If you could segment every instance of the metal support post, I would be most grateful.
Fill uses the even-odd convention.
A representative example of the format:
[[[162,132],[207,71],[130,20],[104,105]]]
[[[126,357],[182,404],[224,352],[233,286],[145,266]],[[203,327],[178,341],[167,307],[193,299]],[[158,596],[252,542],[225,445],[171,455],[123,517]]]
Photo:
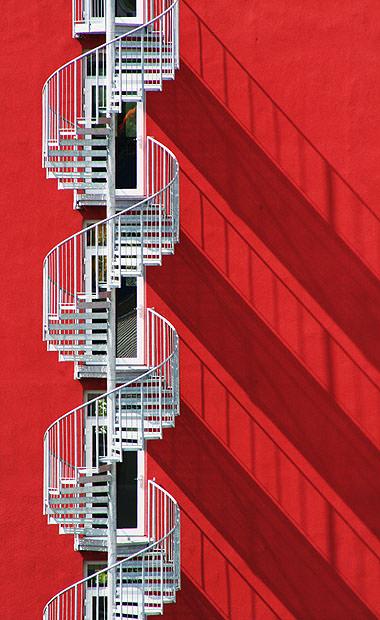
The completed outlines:
[[[115,215],[115,131],[116,127],[115,116],[112,112],[112,93],[115,57],[114,56],[114,45],[108,45],[106,57],[106,75],[107,115],[111,132],[109,138],[107,158],[107,219]],[[112,285],[113,244],[114,240],[112,221],[107,226],[107,286],[110,296],[110,306],[107,332],[107,392],[113,390],[116,384],[116,292]],[[108,520],[108,565],[114,564],[117,559],[117,552],[116,548],[117,540],[116,489],[116,464],[111,461],[111,479],[109,489]],[[115,36],[115,0],[106,0],[106,43],[112,41]],[[112,441],[114,430],[114,414],[115,400],[112,395],[107,400],[108,444],[108,454],[112,457]],[[108,577],[108,619],[113,617],[114,596],[116,585],[116,571],[111,571]]]

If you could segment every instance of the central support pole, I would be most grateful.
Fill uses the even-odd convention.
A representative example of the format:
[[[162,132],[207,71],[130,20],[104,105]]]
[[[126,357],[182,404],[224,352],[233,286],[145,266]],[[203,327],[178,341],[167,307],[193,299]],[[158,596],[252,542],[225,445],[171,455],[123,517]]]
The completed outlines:
[[[116,120],[115,115],[112,111],[112,92],[115,61],[114,46],[108,44],[106,56],[106,75],[107,115],[110,131],[108,144],[107,165],[107,218],[112,217],[115,213],[115,138]],[[107,279],[110,298],[110,306],[107,330],[107,393],[116,387],[116,291],[112,284],[111,277],[113,257],[114,235],[113,221],[107,224]],[[117,516],[116,493],[116,463],[111,462],[111,480],[109,490],[108,513],[108,567],[117,561]],[[106,43],[112,41],[115,37],[115,0],[106,0]],[[114,430],[115,410],[115,400],[112,396],[107,399],[108,453],[112,457],[112,439]],[[111,571],[108,578],[108,611],[107,618],[113,618],[113,606],[115,598],[116,578],[117,571]]]

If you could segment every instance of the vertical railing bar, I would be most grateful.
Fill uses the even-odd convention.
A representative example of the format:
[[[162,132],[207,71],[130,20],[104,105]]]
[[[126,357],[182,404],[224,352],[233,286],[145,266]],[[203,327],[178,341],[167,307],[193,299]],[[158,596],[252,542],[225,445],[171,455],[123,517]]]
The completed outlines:
[[[96,117],[95,119],[96,123],[99,123],[99,70],[99,51],[96,47],[95,60],[96,80],[96,84],[95,88],[96,90],[95,94],[96,108]]]

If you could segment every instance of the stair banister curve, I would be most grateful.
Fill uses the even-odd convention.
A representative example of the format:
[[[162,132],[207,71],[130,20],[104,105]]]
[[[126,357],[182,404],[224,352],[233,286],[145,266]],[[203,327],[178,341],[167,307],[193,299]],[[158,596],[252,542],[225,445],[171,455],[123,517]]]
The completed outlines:
[[[101,120],[104,124],[104,131],[97,127],[99,137],[107,138],[107,116],[116,111],[121,111],[123,100],[140,99],[146,87],[162,89],[162,79],[173,79],[175,71],[179,66],[177,27],[178,0],[168,2],[161,0],[160,4],[167,7],[144,24],[71,60],[50,75],[44,84],[42,97],[43,117],[43,165],[47,170],[48,176],[59,176],[61,186],[67,186],[73,177],[68,175],[80,164],[85,169],[84,161],[78,162],[78,150],[74,150],[75,142],[61,149],[63,140],[88,133],[89,127],[85,131],[84,124],[98,125]],[[109,47],[114,48],[115,62],[111,70],[114,78],[114,89],[110,97],[106,97],[106,106],[102,105],[97,94],[95,117],[86,118],[85,99],[82,88],[83,80],[85,76],[95,79],[97,85],[102,84],[107,70],[106,63],[106,52]],[[133,45],[140,36],[141,45],[137,52],[138,60],[135,73],[127,72],[128,58],[135,61],[137,45]],[[85,190],[86,183],[74,183],[70,187]],[[154,54],[148,63],[144,62],[144,55]],[[82,171],[82,181],[90,174]],[[68,161],[62,160],[62,156],[74,158]],[[88,155],[88,148],[83,151],[83,158]],[[128,43],[131,43],[132,50],[128,51]],[[65,175],[61,169],[69,169]],[[67,163],[76,163],[69,167]],[[165,37],[164,46],[161,40]],[[73,157],[70,152],[76,152]]]
[[[132,543],[116,542],[117,549],[110,547],[109,534],[116,529],[115,519],[110,517],[110,493],[116,479],[115,463],[123,461],[123,453],[145,449],[146,440],[161,439],[165,428],[173,427],[179,410],[178,336],[172,324],[150,307],[143,312],[143,360],[131,366],[127,380],[110,383],[107,391],[63,415],[50,425],[44,436],[44,476],[43,509],[50,523],[58,525],[60,533],[74,535],[75,549],[103,551],[109,549],[109,558],[118,556],[122,559],[62,590],[46,604],[43,614],[44,620],[86,620],[95,614],[98,620],[107,612],[107,619],[144,620],[147,615],[162,614],[165,603],[174,602],[180,585],[179,508],[175,499],[154,481],[149,480],[144,492],[146,506],[144,532]],[[161,266],[163,256],[173,253],[179,238],[179,166],[174,154],[154,138],[146,136],[143,187],[140,199],[129,195],[114,203],[111,216],[92,224],[57,244],[45,257],[43,268],[43,337],[49,349],[57,351],[60,361],[72,361],[82,368],[113,362],[107,343],[111,323],[110,313],[116,298],[112,291],[122,287],[125,278],[143,276],[148,266]],[[47,79],[43,87],[42,162],[48,177],[58,180],[58,188],[74,190],[74,206],[104,206],[108,183],[108,157],[116,133],[112,116],[125,113],[125,105],[140,105],[145,112],[145,92],[160,91],[165,80],[173,79],[179,66],[178,27],[178,0],[155,0],[145,3],[145,22],[64,64]],[[85,435],[88,421],[91,425],[92,456],[87,455]],[[73,25],[77,19],[76,4],[73,0]],[[95,597],[95,607],[88,603]]]
[[[110,391],[100,395],[71,410],[54,421],[44,433],[44,514],[49,515],[50,522],[59,524],[64,533],[78,533],[82,530],[83,524],[78,523],[81,514],[85,514],[85,510],[79,510],[72,493],[72,513],[67,512],[64,519],[59,520],[59,512],[62,508],[61,500],[61,479],[68,485],[70,480],[80,485],[80,472],[85,469],[87,474],[98,473],[102,466],[113,460],[121,461],[122,450],[141,448],[144,441],[157,438],[157,433],[160,437],[164,428],[172,427],[179,412],[179,388],[175,365],[178,365],[178,336],[175,329],[168,320],[149,307],[147,311],[150,325],[155,324],[154,330],[149,329],[149,349],[146,362],[149,370]],[[85,456],[81,439],[86,415],[94,415],[96,432],[102,432],[106,423],[107,403],[110,396],[115,401],[114,407],[119,429],[112,442],[97,444],[91,467],[85,467]],[[146,406],[139,407],[138,411],[121,412],[130,386],[148,396]],[[153,413],[150,402],[157,394],[156,382],[164,379],[166,386],[166,401]],[[138,425],[138,429],[135,433],[127,431],[133,423]],[[157,356],[157,351],[162,353],[161,358],[153,360],[153,351]],[[76,523],[71,523],[70,518],[74,518]],[[87,492],[84,485],[82,495]],[[81,495],[77,493],[77,497],[81,500]]]
[[[162,254],[172,254],[179,237],[178,188],[179,167],[177,160],[170,150],[153,138],[148,137],[149,152],[156,152],[155,156],[147,162],[150,170],[156,162],[159,170],[148,178],[148,185],[152,187],[153,192],[135,204],[111,216],[78,231],[56,245],[45,257],[43,267],[44,291],[43,316],[43,337],[48,343],[49,349],[59,351],[61,359],[72,359],[79,361],[85,359],[87,345],[70,344],[70,334],[77,343],[81,341],[80,335],[86,328],[91,329],[94,318],[99,322],[102,318],[105,325],[107,318],[107,303],[103,300],[86,312],[86,307],[79,309],[80,301],[85,307],[99,298],[99,291],[104,296],[114,286],[120,285],[122,275],[141,275],[144,264],[161,264]],[[95,279],[93,291],[85,290],[85,265],[81,262],[89,237],[91,244],[95,244],[100,267],[94,274]],[[129,238],[122,230],[133,227],[134,235]],[[103,344],[103,353],[105,354],[105,340],[96,336]],[[105,265],[107,260],[112,267],[106,269]],[[165,167],[165,173],[166,179],[161,178]],[[99,317],[101,309],[106,311]]]
[[[158,538],[154,531],[159,530],[158,539],[148,545],[141,551],[135,553],[69,586],[58,593],[46,604],[43,614],[43,620],[56,620],[76,618],[80,618],[85,603],[86,593],[94,588],[100,591],[106,582],[108,576],[112,570],[115,576],[115,588],[120,590],[120,596],[116,597],[115,613],[120,613],[119,617],[139,617],[135,615],[127,616],[131,609],[133,614],[137,608],[148,608],[148,613],[162,614],[165,599],[175,595],[180,586],[180,566],[179,545],[180,527],[179,508],[175,499],[164,489],[154,481],[148,480],[149,491],[148,500],[151,506],[149,526],[150,537]],[[140,563],[143,567],[149,576],[147,589],[138,590],[140,572],[135,569]],[[100,596],[106,600],[107,595],[105,591]]]

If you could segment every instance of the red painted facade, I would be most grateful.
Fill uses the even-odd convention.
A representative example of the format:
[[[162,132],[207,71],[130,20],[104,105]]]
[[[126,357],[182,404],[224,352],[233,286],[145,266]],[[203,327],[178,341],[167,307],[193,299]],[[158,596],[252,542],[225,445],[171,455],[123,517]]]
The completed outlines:
[[[378,3],[373,0],[323,3],[275,0],[205,3],[200,0],[181,0],[181,70],[174,81],[148,99],[148,131],[173,149],[181,163],[181,242],[174,257],[166,258],[162,268],[148,271],[148,302],[174,323],[181,337],[182,411],[175,430],[166,432],[162,441],[149,446],[149,473],[174,494],[181,506],[183,586],[176,604],[165,609],[167,619],[234,620],[300,619],[307,620],[352,620],[380,618],[379,521],[379,283],[380,214],[377,203],[380,191]],[[2,7],[2,150],[3,284],[1,393],[3,398],[1,444],[2,619],[40,619],[43,605],[54,593],[82,576],[83,556],[73,550],[72,537],[59,536],[42,515],[42,443],[44,430],[55,418],[82,402],[83,385],[74,381],[72,364],[60,364],[41,341],[42,291],[42,259],[52,246],[81,227],[88,213],[73,212],[70,192],[58,192],[54,181],[46,181],[41,166],[41,90],[45,77],[83,49],[72,37],[70,2],[41,0],[24,6],[9,0]]]

